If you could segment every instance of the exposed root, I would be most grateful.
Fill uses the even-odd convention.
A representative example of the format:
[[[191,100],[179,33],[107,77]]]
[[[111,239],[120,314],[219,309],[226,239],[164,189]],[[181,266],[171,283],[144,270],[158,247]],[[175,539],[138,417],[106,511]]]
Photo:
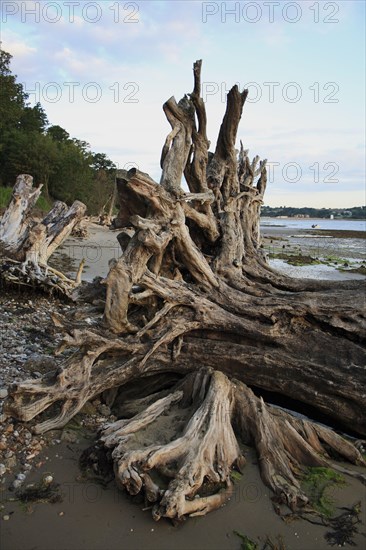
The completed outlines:
[[[197,326],[195,321],[182,325],[178,322],[174,323],[164,317],[163,322],[159,325],[160,317],[158,312],[151,322],[151,327],[157,323],[155,344],[151,347],[147,341],[146,328],[141,330],[134,336],[129,336],[123,339],[112,337],[109,332],[74,329],[71,334],[66,334],[60,347],[58,353],[70,348],[75,350],[73,354],[67,358],[57,371],[46,375],[41,380],[31,380],[12,385],[9,389],[9,395],[4,407],[5,414],[13,416],[23,421],[29,421],[45,412],[47,419],[32,428],[38,433],[63,427],[83,406],[89,400],[101,393],[124,384],[149,371],[154,371],[154,363],[148,360],[159,347],[169,345],[184,332],[184,328]],[[63,325],[62,321],[55,319],[58,326]],[[165,312],[169,313],[171,308],[167,307]]]
[[[70,279],[60,272],[49,266],[40,265],[36,265],[31,262],[26,262],[22,263],[8,258],[4,258],[0,260],[0,285],[18,288],[26,287],[35,290],[40,290],[48,294],[55,294],[72,299],[73,292],[77,287],[79,282]]]
[[[54,373],[46,375],[40,380],[32,380],[12,385],[9,389],[9,396],[5,404],[4,410],[5,414],[14,416],[23,421],[28,421],[39,415],[53,405],[60,405],[59,409],[54,412],[52,417],[38,424],[33,428],[36,433],[42,433],[52,429],[63,427],[83,406],[87,401],[100,392],[113,386],[113,381],[109,386],[107,380],[101,381],[104,373],[96,372],[94,377],[91,374],[94,364],[105,351],[121,350],[125,351],[129,349],[127,344],[116,341],[104,339],[91,332],[74,330],[73,336],[65,336],[64,345],[77,348],[81,345],[85,346],[85,353],[76,352],[66,361],[63,366]],[[126,368],[126,377],[132,373]]]
[[[294,510],[307,504],[308,498],[301,488],[300,484],[301,472],[304,467],[330,466],[330,456],[328,452],[335,451],[338,457],[345,459],[354,464],[366,466],[365,462],[360,452],[348,441],[329,429],[309,421],[296,418],[280,409],[267,406],[262,399],[258,399],[248,387],[240,382],[235,382],[237,386],[236,401],[238,407],[236,417],[239,428],[239,432],[244,441],[254,444],[258,454],[262,481],[273,490],[279,501],[284,503]],[[343,473],[356,477],[365,483],[366,476],[332,463],[332,467]]]
[[[268,268],[260,248],[259,215],[267,180],[266,163],[255,157],[251,162],[243,145],[238,156],[235,146],[238,126],[248,91],[232,87],[227,98],[227,107],[214,152],[209,154],[204,103],[200,95],[200,61],[194,64],[194,91],[177,103],[172,97],[163,106],[172,130],[163,146],[161,186],[140,170],[119,171],[117,185],[121,209],[116,226],[124,229],[118,239],[124,252],[118,261],[112,261],[102,294],[98,285],[84,295],[92,302],[105,303],[103,323],[94,317],[92,331],[79,314],[70,324],[75,330],[65,337],[64,347],[74,349],[57,373],[11,387],[4,411],[26,422],[39,415],[41,420],[34,429],[39,433],[64,426],[91,398],[104,392],[110,404],[126,390],[125,412],[133,417],[121,419],[106,428],[101,438],[114,457],[116,481],[134,495],[142,491],[153,504],[153,518],[204,514],[222,505],[232,490],[230,472],[233,467],[241,468],[244,463],[239,441],[256,446],[263,482],[274,491],[277,500],[296,511],[309,501],[300,482],[303,467],[329,465],[332,455],[365,466],[362,456],[355,447],[331,431],[268,406],[241,382],[310,404],[319,411],[362,436],[366,435],[365,406],[365,313],[360,298],[361,284],[347,282],[332,289],[330,284],[292,282]],[[84,206],[76,202],[70,210],[59,202],[41,223],[28,225],[28,209],[37,196],[32,194],[29,175],[18,181],[9,210],[0,227],[0,237],[9,256],[24,263],[22,277],[29,277],[28,267],[37,279],[44,276],[42,265],[84,213]],[[185,194],[181,187],[183,173],[191,193]],[[150,393],[145,392],[150,376],[154,379]],[[25,210],[19,200],[22,195],[27,199]],[[139,383],[143,393],[130,391]],[[161,375],[161,387],[155,381]]]
[[[297,418],[279,409],[268,406],[244,384],[236,380],[231,381],[223,372],[202,368],[196,372],[190,373],[170,390],[159,383],[157,378],[151,386],[149,394],[127,392],[123,414],[129,411],[134,417],[127,419],[123,418],[105,428],[101,438],[107,448],[112,449],[117,483],[133,495],[143,490],[148,500],[154,503],[153,515],[156,520],[161,517],[178,518],[187,515],[202,515],[222,505],[232,492],[230,472],[233,467],[241,469],[244,461],[238,440],[256,447],[263,482],[275,493],[277,500],[295,510],[305,506],[309,500],[301,485],[301,476],[304,466],[329,466],[331,456],[335,455],[356,464],[365,465],[362,455],[354,445],[325,427]],[[171,358],[178,364],[184,343],[181,338],[184,331],[176,314],[177,307],[193,314],[186,326],[195,327],[197,313],[192,295],[188,291],[179,298],[187,305],[170,307],[168,299],[163,316],[160,309],[151,321],[135,335],[120,338],[84,330],[74,330],[73,334],[65,337],[65,346],[78,349],[54,375],[16,385],[11,388],[5,407],[6,413],[27,421],[49,410],[52,416],[37,424],[34,429],[38,433],[64,426],[82,407],[85,402],[102,392],[121,386],[120,401],[123,395],[123,386],[139,379],[142,375],[159,373],[163,367],[150,359],[153,350],[171,345]],[[332,465],[335,469],[357,477],[364,482],[365,476],[357,472],[352,472],[337,464]],[[160,293],[168,298],[176,283],[172,282]],[[173,311],[176,324],[168,320]],[[151,347],[151,337],[156,343]],[[57,403],[61,407],[55,411]]]
[[[233,467],[242,469],[245,463],[238,439],[256,447],[262,479],[275,493],[277,501],[285,504],[293,510],[302,509],[308,502],[308,497],[301,486],[301,478],[304,468],[310,466],[330,466],[330,459],[324,444],[343,458],[360,465],[366,465],[359,451],[350,443],[330,430],[309,421],[300,420],[280,410],[268,406],[241,382],[231,381],[221,372],[210,369],[202,369],[196,373],[189,375],[174,387],[171,393],[150,404],[147,408],[130,419],[123,419],[105,427],[100,438],[106,447],[113,450],[112,455],[117,483],[133,495],[143,491],[150,502],[154,502],[153,516],[156,521],[162,517],[177,518],[187,515],[203,515],[223,505],[232,492],[230,473]],[[351,471],[341,467],[342,472],[353,475]],[[366,477],[359,473],[358,478],[365,482]],[[141,448],[142,438],[145,446]]]
[[[226,376],[219,372],[201,369],[197,374],[189,375],[174,393],[150,405],[147,409],[130,420],[119,421],[107,427],[100,438],[108,448],[114,448],[112,455],[115,462],[115,472],[118,483],[127,489],[130,494],[138,494],[143,486],[148,500],[156,503],[152,514],[156,521],[162,517],[179,518],[185,515],[203,515],[225,502],[231,492],[230,469],[236,464],[242,465],[244,461],[231,424],[231,418],[233,406],[233,388]],[[214,494],[202,497],[198,494],[207,483],[221,489]],[[146,433],[144,442],[153,441],[143,449],[136,448],[139,440],[137,433],[143,429]],[[156,421],[163,422],[166,428],[159,433],[155,442]]]

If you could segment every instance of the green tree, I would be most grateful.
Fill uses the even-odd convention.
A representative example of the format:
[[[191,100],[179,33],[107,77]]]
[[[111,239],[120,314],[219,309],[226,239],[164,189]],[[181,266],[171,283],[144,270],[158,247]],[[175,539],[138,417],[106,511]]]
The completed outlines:
[[[74,142],[71,140],[60,143],[53,142],[56,146],[59,152],[59,162],[57,168],[50,181],[50,194],[56,199],[71,202],[77,199],[87,203],[85,199],[88,196],[90,183],[93,178],[93,171],[90,166],[88,156],[84,154]]]
[[[49,135],[54,141],[59,142],[61,143],[66,142],[70,139],[70,134],[64,129],[58,125],[51,125],[47,130],[47,135]]]
[[[33,107],[26,106],[24,109],[20,119],[20,128],[26,132],[33,132],[44,133],[48,124],[47,115],[39,102]]]
[[[16,82],[16,76],[11,73],[10,64],[12,58],[11,54],[0,49],[0,135],[7,128],[15,128],[19,127],[21,117],[25,108],[28,97],[21,84]]]
[[[48,199],[50,194],[49,191],[50,179],[57,170],[60,163],[60,155],[56,144],[48,136],[35,132],[24,132],[20,130],[14,130],[7,133],[6,139],[2,153],[3,166],[3,171],[7,184],[13,184],[18,174],[23,173],[28,173],[32,175],[36,185],[43,184],[43,190],[44,196]]]
[[[103,170],[107,172],[114,171],[116,170],[116,165],[110,160],[106,154],[102,153],[92,153],[92,168],[96,170]]]
[[[18,173],[30,173],[34,178],[36,185],[43,184],[43,193],[46,198],[58,199],[70,203],[77,199],[86,203],[91,213],[98,213],[113,191],[116,165],[103,153],[92,153],[88,142],[75,138],[71,138],[69,133],[59,125],[48,125],[47,115],[39,102],[32,107],[28,102],[28,97],[21,84],[17,83],[17,76],[12,74],[10,66],[12,57],[10,53],[0,50],[0,185],[13,185]]]

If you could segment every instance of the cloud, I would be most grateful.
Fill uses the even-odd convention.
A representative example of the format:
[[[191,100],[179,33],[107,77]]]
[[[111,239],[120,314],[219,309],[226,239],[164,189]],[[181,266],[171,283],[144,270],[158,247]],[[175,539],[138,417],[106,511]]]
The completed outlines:
[[[29,56],[37,51],[36,47],[29,44],[29,40],[23,38],[16,33],[8,29],[4,29],[1,34],[1,45],[4,50],[12,53],[13,56],[16,56],[18,61],[20,61],[24,58]]]
[[[330,13],[323,3],[301,2],[304,16],[297,24],[286,23],[283,17],[271,24],[265,16],[255,25],[241,20],[238,24],[231,15],[224,24],[219,13],[202,23],[202,2],[159,1],[145,2],[137,0],[138,11],[133,15],[128,2],[98,2],[101,11],[99,20],[94,23],[87,21],[95,16],[95,8],[85,12],[86,2],[80,2],[71,23],[66,3],[58,2],[63,12],[59,22],[52,24],[43,16],[37,23],[32,16],[22,23],[21,5],[31,10],[36,5],[43,9],[46,4],[39,2],[16,2],[20,13],[8,19],[2,30],[3,47],[14,55],[12,68],[30,91],[38,85],[41,92],[40,100],[51,122],[67,129],[71,135],[90,142],[94,151],[104,151],[121,166],[128,162],[137,162],[142,169],[158,179],[161,147],[169,128],[161,109],[163,102],[173,94],[178,99],[192,90],[192,61],[203,57],[203,83],[217,83],[217,93],[207,97],[208,133],[213,149],[225,109],[226,93],[235,82],[240,82],[242,88],[247,82],[259,82],[262,87],[262,96],[257,103],[247,101],[238,134],[251,153],[274,160],[283,166],[290,162],[298,162],[306,174],[306,189],[281,180],[281,174],[268,188],[269,196],[280,193],[289,196],[309,193],[308,203],[325,199],[320,186],[310,185],[313,172],[308,168],[318,161],[321,172],[326,162],[338,162],[340,179],[355,196],[359,197],[364,188],[362,150],[364,129],[360,71],[363,62],[361,40],[362,2],[340,2],[340,21],[337,25],[316,24],[311,20],[318,5],[322,17]],[[282,92],[284,84],[298,81],[303,91],[300,103],[292,104],[284,100]],[[330,81],[339,83],[338,104],[327,104],[324,100],[331,91],[323,86]],[[55,82],[61,91],[61,98],[56,103],[43,92],[49,82]],[[274,103],[269,102],[268,89],[262,84],[269,81],[280,81]],[[94,104],[87,95],[88,84],[95,82],[100,99]],[[332,200],[343,200],[340,184],[332,189]],[[320,102],[314,103],[313,82],[319,82]],[[68,82],[76,82],[74,102],[70,100]],[[132,16],[138,23],[127,22]],[[51,6],[47,17],[52,18]],[[326,43],[322,33],[327,33]],[[280,6],[275,9],[282,14]],[[349,64],[350,52],[353,62]]]
[[[103,74],[106,63],[103,59],[102,55],[96,55],[94,54],[90,55],[78,52],[74,49],[67,47],[65,47],[60,50],[55,52],[53,56],[57,63],[58,72],[63,75],[71,77],[76,77],[79,81],[90,77],[91,72],[95,75]]]

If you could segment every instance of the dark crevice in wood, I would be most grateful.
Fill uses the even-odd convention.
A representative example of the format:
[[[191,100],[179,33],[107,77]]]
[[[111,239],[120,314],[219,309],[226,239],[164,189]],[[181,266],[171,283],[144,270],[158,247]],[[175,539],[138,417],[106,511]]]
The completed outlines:
[[[362,299],[365,284],[356,282],[335,283],[292,279],[275,272],[267,263],[261,244],[259,220],[267,182],[266,160],[251,158],[242,143],[236,150],[237,132],[247,94],[234,86],[228,94],[226,108],[214,153],[209,152],[204,101],[200,98],[201,61],[194,63],[194,91],[178,102],[172,97],[163,105],[171,130],[164,144],[161,157],[162,174],[160,184],[139,170],[119,171],[117,187],[121,209],[114,225],[120,228],[121,258],[111,261],[108,276],[102,281],[104,293],[94,285],[88,299],[97,296],[105,302],[103,322],[90,326],[82,316],[69,323],[62,348],[78,350],[66,358],[53,381],[43,379],[24,382],[10,390],[4,412],[27,422],[48,410],[48,419],[33,426],[37,433],[65,426],[90,398],[100,395],[118,411],[119,420],[104,428],[100,439],[113,460],[116,483],[133,495],[142,494],[153,504],[153,518],[167,517],[175,520],[187,515],[202,515],[221,506],[232,495],[231,471],[246,465],[238,440],[249,441],[256,449],[262,479],[279,501],[296,511],[309,503],[298,476],[304,466],[331,466],[343,472],[343,465],[332,463],[327,450],[354,464],[366,465],[356,447],[333,431],[315,422],[305,421],[267,404],[249,388],[271,399],[285,399],[295,410],[295,401],[360,436],[366,436],[366,380],[364,336],[366,316]],[[52,403],[62,401],[62,410],[52,417]],[[189,194],[181,188],[183,173],[189,185]],[[364,480],[359,471],[347,472]]]

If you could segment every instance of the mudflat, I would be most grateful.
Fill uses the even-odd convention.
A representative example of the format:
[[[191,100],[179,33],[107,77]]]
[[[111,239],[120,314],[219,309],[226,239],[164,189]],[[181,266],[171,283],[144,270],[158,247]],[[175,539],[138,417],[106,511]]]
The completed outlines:
[[[143,502],[135,503],[116,487],[113,481],[106,488],[92,480],[83,480],[78,465],[80,454],[92,441],[81,438],[75,443],[62,442],[43,451],[39,458],[42,466],[34,469],[26,483],[38,482],[43,475],[51,474],[60,486],[63,501],[53,504],[47,503],[27,504],[10,500],[15,494],[5,490],[2,494],[2,516],[7,515],[10,519],[6,521],[1,520],[1,550],[126,550],[172,550],[240,550],[241,541],[234,531],[239,532],[258,544],[258,548],[262,548],[267,535],[277,546],[282,539],[285,548],[297,550],[330,549],[324,537],[326,533],[331,531],[330,527],[312,524],[304,520],[296,520],[287,524],[274,512],[270,492],[261,481],[256,464],[256,457],[251,449],[246,449],[247,463],[242,479],[235,481],[235,490],[231,499],[224,507],[201,518],[189,518],[180,525],[174,526],[168,521],[162,520],[155,524],[151,517],[151,512]],[[366,506],[365,489],[359,481],[349,478],[345,487],[334,487],[329,494],[334,502],[334,507],[349,506],[361,501],[362,511]],[[358,548],[363,548],[365,540],[365,525],[361,524],[354,541]]]

